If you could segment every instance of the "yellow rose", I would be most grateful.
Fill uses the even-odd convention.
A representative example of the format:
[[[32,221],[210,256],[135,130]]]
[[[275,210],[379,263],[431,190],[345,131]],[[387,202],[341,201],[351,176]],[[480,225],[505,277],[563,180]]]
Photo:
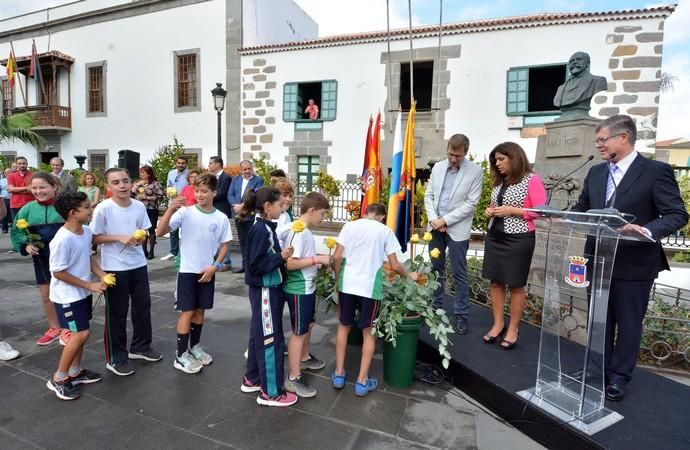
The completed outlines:
[[[430,250],[429,254],[431,258],[435,259],[440,257],[441,253],[439,249],[437,248],[433,248],[435,249]]]
[[[132,237],[138,241],[141,241],[147,238],[147,233],[145,230],[139,229],[132,234]]]
[[[138,190],[139,193],[143,194],[145,191],[146,190],[142,187],[139,187]]]
[[[116,277],[115,275],[111,273],[107,273],[107,274],[103,276],[102,281],[107,287],[114,287],[116,284]]]
[[[306,228],[306,225],[302,220],[298,219],[292,223],[291,230],[295,233],[299,233],[303,232]]]
[[[178,194],[178,192],[176,188],[171,186],[166,189],[166,195],[169,197],[176,197]]]
[[[20,219],[16,221],[15,225],[17,229],[23,230],[27,228],[28,228],[29,224],[28,223],[25,219]]]
[[[422,239],[426,242],[428,243],[429,242],[432,240],[432,234],[429,232],[425,232]]]
[[[419,242],[419,235],[416,233],[415,233],[410,236],[410,242],[415,244]]]
[[[336,248],[337,244],[337,242],[336,238],[332,237],[325,238],[326,246],[328,249],[332,249]]]

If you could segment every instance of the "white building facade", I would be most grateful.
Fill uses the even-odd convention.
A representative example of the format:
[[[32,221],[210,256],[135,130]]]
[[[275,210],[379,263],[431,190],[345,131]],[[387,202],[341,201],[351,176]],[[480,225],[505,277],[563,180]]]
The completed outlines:
[[[565,81],[567,60],[576,51],[585,51],[591,55],[591,73],[608,78],[608,91],[598,93],[592,100],[591,116],[601,118],[620,113],[634,116],[639,127],[638,144],[642,150],[655,139],[664,21],[672,12],[674,7],[660,7],[634,11],[599,13],[545,14],[444,25],[439,48],[438,27],[413,28],[414,85],[418,111],[415,121],[417,169],[445,156],[447,138],[456,133],[465,133],[471,141],[470,153],[482,159],[498,142],[515,141],[534,159],[538,136],[545,133],[543,123],[558,117],[552,102],[557,87]],[[392,129],[399,104],[409,108],[409,43],[407,30],[393,30],[388,54],[386,32],[330,37],[287,44],[242,48],[242,158],[264,155],[286,169],[308,189],[317,171],[326,171],[339,179],[354,179],[361,173],[368,118],[381,110],[385,131],[381,149],[383,166],[389,166],[392,149]],[[319,121],[307,120],[303,110],[309,98],[315,98],[322,112]],[[403,113],[403,127],[408,114]]]

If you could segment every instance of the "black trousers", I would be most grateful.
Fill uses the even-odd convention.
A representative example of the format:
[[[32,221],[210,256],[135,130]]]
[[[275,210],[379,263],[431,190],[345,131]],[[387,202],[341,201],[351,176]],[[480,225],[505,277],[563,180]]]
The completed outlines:
[[[130,300],[130,296],[132,307],[131,317],[133,328],[132,340],[130,347],[131,352],[144,352],[150,349],[152,338],[151,313],[151,304],[147,266],[125,271],[113,271],[116,277],[116,286],[106,289],[106,304],[104,337],[106,361],[112,364],[128,361],[126,324]]]
[[[627,384],[632,378],[632,373],[636,365],[642,334],[642,323],[647,310],[650,293],[654,280],[630,280],[612,279],[610,288],[605,340],[605,352],[606,374],[609,383]]]
[[[247,241],[249,232],[254,223],[254,219],[252,216],[251,220],[239,221],[236,222],[237,230],[241,249],[242,259],[242,269],[246,270],[247,252]]]

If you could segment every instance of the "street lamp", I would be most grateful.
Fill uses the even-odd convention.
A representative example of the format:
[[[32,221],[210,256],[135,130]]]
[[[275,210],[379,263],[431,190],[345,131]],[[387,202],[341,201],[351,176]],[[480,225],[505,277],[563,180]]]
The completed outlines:
[[[218,140],[217,156],[222,158],[221,133],[221,112],[223,111],[225,104],[225,99],[227,94],[226,90],[222,88],[222,83],[217,82],[215,88],[211,90],[214,102],[214,108],[217,112],[217,142]]]

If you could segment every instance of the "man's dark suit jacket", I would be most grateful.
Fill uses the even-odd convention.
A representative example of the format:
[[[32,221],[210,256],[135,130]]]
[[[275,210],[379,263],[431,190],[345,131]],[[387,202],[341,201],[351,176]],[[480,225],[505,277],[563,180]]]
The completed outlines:
[[[668,164],[648,159],[638,154],[628,169],[617,188],[615,202],[613,207],[623,213],[628,213],[635,216],[633,223],[648,228],[656,242],[650,243],[620,240],[616,254],[613,273],[613,279],[632,280],[650,280],[656,278],[659,271],[668,269],[669,267],[659,239],[675,232],[687,224],[688,216],[672,168]],[[578,203],[571,210],[584,212],[590,209],[601,209],[605,207],[606,188],[609,174],[608,163],[604,162],[591,168],[585,179]]]
[[[227,194],[227,200],[230,205],[238,204],[242,203],[242,184],[243,178],[242,175],[234,177]],[[262,178],[256,175],[254,175],[248,182],[246,190],[250,190],[257,189],[264,185]],[[253,217],[249,217],[248,219],[253,221]],[[233,217],[234,215],[234,211],[232,211]]]
[[[229,219],[231,216],[231,210],[230,206],[227,201],[227,196],[229,188],[232,178],[224,172],[221,172],[221,174],[218,178],[218,185],[217,189],[216,194],[213,199],[213,203],[214,207],[225,214]]]

